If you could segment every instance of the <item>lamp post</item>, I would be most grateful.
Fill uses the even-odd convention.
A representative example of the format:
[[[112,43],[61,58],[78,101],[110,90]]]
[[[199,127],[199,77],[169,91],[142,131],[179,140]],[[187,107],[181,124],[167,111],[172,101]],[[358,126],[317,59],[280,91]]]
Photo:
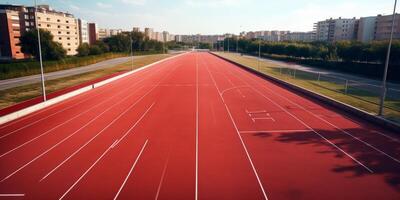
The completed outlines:
[[[383,115],[384,103],[386,95],[387,89],[387,76],[390,58],[391,47],[393,38],[394,27],[395,21],[396,12],[397,0],[395,0],[394,5],[394,7],[392,19],[391,31],[389,43],[388,47],[387,52],[386,58],[384,71],[382,83],[381,92],[380,102],[378,115],[381,116]]]
[[[34,8],[35,16],[35,25],[37,30],[38,40],[39,59],[40,63],[41,75],[41,81],[42,91],[43,101],[47,101],[46,94],[45,85],[44,80],[45,82],[44,74],[43,63],[42,56],[41,45],[41,41],[40,32],[38,24],[37,9],[37,4],[36,0],[34,0],[34,4],[35,10]]]

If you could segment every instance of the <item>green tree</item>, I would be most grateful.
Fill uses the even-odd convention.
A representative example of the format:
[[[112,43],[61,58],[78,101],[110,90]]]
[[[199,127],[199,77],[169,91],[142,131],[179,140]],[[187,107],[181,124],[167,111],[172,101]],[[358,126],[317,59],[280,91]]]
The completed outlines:
[[[90,48],[89,44],[85,43],[84,43],[80,45],[79,45],[77,49],[78,55],[79,56],[88,56],[90,53]]]
[[[53,41],[53,36],[49,31],[40,29],[41,46],[42,54],[43,59],[48,60],[57,60],[62,58],[66,56],[66,51],[62,46],[60,43],[56,42]],[[22,52],[26,54],[29,54],[33,56],[37,59],[39,59],[39,55],[38,38],[37,31],[36,29],[32,29],[28,31],[27,31],[22,35],[20,39],[20,43],[22,48]]]

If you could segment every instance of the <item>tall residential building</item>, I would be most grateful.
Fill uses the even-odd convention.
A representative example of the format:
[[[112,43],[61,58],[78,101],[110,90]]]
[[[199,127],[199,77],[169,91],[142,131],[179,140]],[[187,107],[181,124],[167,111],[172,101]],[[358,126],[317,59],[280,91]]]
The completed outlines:
[[[296,41],[307,42],[311,42],[315,40],[315,33],[312,31],[308,32],[290,32],[283,35],[282,36],[281,40],[286,41]]]
[[[383,15],[378,15],[376,19],[376,25],[375,40],[389,40],[391,31],[392,21],[393,15],[389,15],[381,16]],[[396,14],[395,18],[395,22],[393,35],[393,39],[400,39],[400,14]]]
[[[79,44],[85,43],[89,44],[89,30],[87,21],[80,19],[78,19],[79,31],[80,37]]]
[[[162,34],[162,42],[168,42],[169,40],[169,32],[165,31],[163,31]]]
[[[154,32],[155,31],[151,28],[145,28],[145,37],[147,37],[147,38],[152,40],[155,39]]]
[[[35,26],[35,15],[33,7],[29,7],[9,5],[0,5],[0,59],[22,59],[30,57],[22,53],[20,43],[20,38],[24,32],[36,27]]]
[[[339,18],[337,19],[326,19],[328,20],[318,22],[314,24],[314,30],[316,34],[316,40],[320,41],[324,41],[333,42],[343,40],[353,40],[357,38],[358,20],[354,18],[349,19]]]
[[[135,32],[140,32],[140,28],[138,27],[133,27],[132,31]]]
[[[89,40],[89,44],[91,45],[95,44],[98,39],[99,39],[98,36],[98,31],[97,24],[95,23],[90,23],[88,24]]]
[[[374,17],[364,17],[360,18],[358,25],[357,38],[358,41],[363,42],[369,42],[373,40],[374,40],[375,36],[376,27],[376,23],[377,17],[373,16]]]
[[[102,39],[107,38],[111,36],[110,29],[100,28],[99,27],[98,34],[98,39],[100,40],[104,40]]]
[[[45,29],[51,32],[54,37],[54,41],[59,42],[62,46],[67,52],[67,55],[74,55],[78,52],[76,50],[79,44],[79,30],[78,21],[72,14],[56,11],[52,9],[47,5],[39,5],[37,11],[37,15],[38,27],[41,29]]]

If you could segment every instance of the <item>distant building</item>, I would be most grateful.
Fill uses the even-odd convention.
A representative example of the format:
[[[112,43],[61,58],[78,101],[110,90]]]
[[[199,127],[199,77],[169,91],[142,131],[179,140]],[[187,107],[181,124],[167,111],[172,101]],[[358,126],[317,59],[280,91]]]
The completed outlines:
[[[123,32],[122,29],[110,29],[110,36],[114,36],[122,33]]]
[[[101,40],[102,40],[111,36],[110,29],[103,28],[99,28],[98,33],[98,39]]]
[[[151,28],[145,28],[144,33],[146,38],[147,37],[149,39],[153,40],[154,38],[154,30]]]
[[[321,41],[325,41],[332,42],[344,40],[354,40],[357,38],[358,24],[359,23],[357,19],[353,18],[349,19],[339,18],[337,19],[326,19],[328,20],[318,22],[314,24],[314,30],[316,34],[316,40]]]
[[[307,42],[311,42],[315,40],[315,33],[312,31],[308,32],[290,32],[283,35],[281,39],[284,41],[296,41]]]
[[[95,44],[98,39],[99,39],[98,36],[98,31],[97,24],[95,23],[90,23],[88,24],[89,38],[89,44],[91,45]]]
[[[9,5],[0,5],[0,59],[22,59],[30,57],[22,53],[20,43],[20,37],[27,31],[35,27],[35,13],[33,7],[29,7]]]
[[[84,20],[80,19],[78,19],[79,31],[80,38],[79,43],[80,44],[86,43],[89,44],[89,33],[88,22]]]
[[[391,31],[392,21],[393,15],[385,15],[387,16],[378,15],[376,18],[376,25],[375,40],[389,40]],[[396,14],[395,19],[394,30],[393,35],[393,39],[400,39],[400,14]]]
[[[357,38],[358,41],[363,42],[369,42],[373,40],[374,40],[375,36],[376,29],[376,25],[377,17],[373,16],[375,17],[364,17],[360,18],[358,25]]]
[[[133,27],[132,31],[135,32],[140,32],[140,28],[138,27]]]
[[[38,28],[45,29],[51,32],[54,37],[54,41],[61,43],[62,47],[67,50],[67,55],[74,55],[78,52],[76,50],[79,44],[79,30],[78,21],[72,14],[56,11],[52,9],[47,5],[40,5],[37,10],[37,14]]]

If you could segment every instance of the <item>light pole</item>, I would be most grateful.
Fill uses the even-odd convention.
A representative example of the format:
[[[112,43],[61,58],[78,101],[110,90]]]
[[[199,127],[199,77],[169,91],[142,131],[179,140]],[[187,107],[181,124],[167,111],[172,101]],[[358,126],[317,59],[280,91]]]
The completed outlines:
[[[41,46],[41,41],[40,32],[38,24],[37,9],[37,4],[36,0],[34,0],[34,4],[35,8],[34,10],[35,14],[35,24],[37,31],[38,39],[39,57],[41,73],[41,82],[42,89],[43,101],[47,101],[46,94],[45,85],[44,80],[45,82],[44,73],[42,57]]]
[[[227,39],[227,46],[228,44],[227,50],[229,54],[230,51],[229,40],[229,36]]]
[[[258,59],[258,69],[260,72],[260,66],[261,52],[261,38],[259,38],[258,41],[259,41],[258,44],[259,48]]]
[[[390,38],[388,47],[387,52],[386,58],[384,71],[382,83],[381,92],[380,102],[378,115],[381,116],[383,115],[384,103],[386,95],[387,89],[387,76],[390,58],[391,47],[393,38],[394,26],[395,22],[396,8],[397,4],[397,0],[395,0],[393,13],[391,31]]]
[[[132,35],[130,38],[130,43],[131,49],[130,47],[131,53],[131,69],[132,71],[134,67],[133,66],[133,44]]]

